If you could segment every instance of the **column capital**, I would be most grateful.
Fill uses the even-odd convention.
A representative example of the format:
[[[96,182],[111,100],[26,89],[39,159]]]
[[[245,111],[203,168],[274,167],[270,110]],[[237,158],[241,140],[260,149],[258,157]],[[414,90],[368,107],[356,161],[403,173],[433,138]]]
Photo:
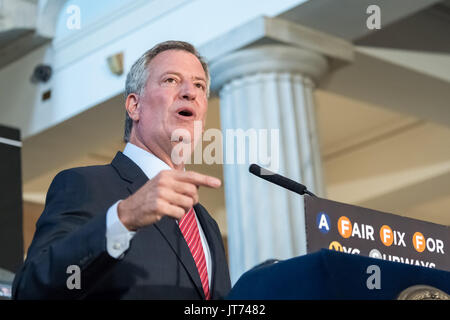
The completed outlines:
[[[212,81],[211,88],[212,91],[219,91],[225,84],[234,79],[259,73],[272,73],[270,72],[283,73],[300,74],[316,82],[328,70],[328,62],[326,57],[313,51],[286,45],[261,45],[233,52],[217,60],[210,65],[210,69]]]

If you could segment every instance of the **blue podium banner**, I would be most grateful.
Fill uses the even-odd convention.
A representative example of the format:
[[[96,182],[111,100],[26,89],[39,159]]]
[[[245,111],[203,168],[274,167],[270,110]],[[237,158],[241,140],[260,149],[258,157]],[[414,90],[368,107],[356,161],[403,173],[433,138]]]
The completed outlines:
[[[305,196],[305,210],[307,249],[308,253],[317,251],[323,248],[358,255],[417,266],[450,271],[450,238],[449,227],[396,215],[310,196]]]

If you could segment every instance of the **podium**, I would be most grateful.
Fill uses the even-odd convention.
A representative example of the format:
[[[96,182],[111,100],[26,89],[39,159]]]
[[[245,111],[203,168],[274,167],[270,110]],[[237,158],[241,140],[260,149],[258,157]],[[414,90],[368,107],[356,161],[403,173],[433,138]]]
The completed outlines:
[[[393,300],[398,298],[401,292],[408,288],[418,285],[427,285],[438,289],[450,295],[450,272],[367,257],[325,249],[313,253],[272,264],[251,269],[242,275],[232,289],[227,298],[231,300]],[[371,278],[374,274],[372,266],[377,266],[379,270],[379,288],[373,288]]]
[[[398,298],[401,292],[413,286],[429,286],[441,290],[444,297],[450,295],[450,233],[449,227],[360,207],[310,196],[304,196],[305,220],[304,231],[306,235],[307,254],[272,264],[262,264],[244,273],[235,284],[227,298],[232,299],[268,300],[277,299],[313,299],[383,299],[388,300]],[[431,298],[437,291],[421,295],[426,298],[426,294]]]

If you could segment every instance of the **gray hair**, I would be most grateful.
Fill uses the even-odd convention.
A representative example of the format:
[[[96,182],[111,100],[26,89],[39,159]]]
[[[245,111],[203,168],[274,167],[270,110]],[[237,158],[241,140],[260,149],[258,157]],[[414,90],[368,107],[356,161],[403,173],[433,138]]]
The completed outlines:
[[[163,51],[172,50],[182,50],[191,53],[197,57],[203,68],[206,76],[207,86],[207,97],[209,97],[210,80],[209,69],[207,63],[192,44],[182,41],[167,41],[158,44],[143,54],[132,66],[126,78],[125,91],[125,98],[127,98],[129,94],[133,93],[139,95],[141,95],[144,88],[145,88],[149,74],[148,66],[151,60]],[[133,120],[129,116],[127,111],[126,114],[124,136],[124,141],[128,143],[133,124]]]

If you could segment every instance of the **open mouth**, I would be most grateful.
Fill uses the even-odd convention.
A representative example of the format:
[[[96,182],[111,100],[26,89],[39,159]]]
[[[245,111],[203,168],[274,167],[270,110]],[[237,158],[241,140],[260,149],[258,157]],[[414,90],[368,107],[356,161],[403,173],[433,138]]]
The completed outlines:
[[[181,110],[183,111],[179,111],[178,114],[185,117],[189,117],[193,115],[191,111],[187,110]]]
[[[194,110],[188,107],[184,107],[177,110],[177,114],[182,117],[185,118],[190,118],[194,116],[195,116]]]

